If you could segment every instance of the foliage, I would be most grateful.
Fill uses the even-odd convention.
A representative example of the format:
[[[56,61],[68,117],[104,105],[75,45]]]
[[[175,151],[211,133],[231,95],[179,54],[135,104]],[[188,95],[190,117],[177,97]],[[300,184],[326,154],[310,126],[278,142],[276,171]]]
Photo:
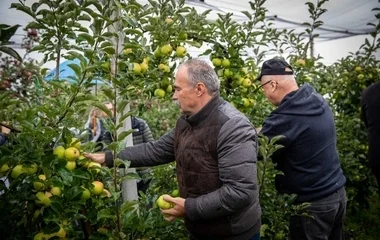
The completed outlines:
[[[13,49],[7,46],[6,46],[9,42],[10,38],[14,35],[17,30],[19,26],[19,25],[10,26],[5,24],[0,24],[0,52],[6,53],[7,54],[14,58],[18,61],[21,61],[21,58],[19,54]]]
[[[5,238],[18,239],[30,239],[37,235],[55,233],[62,228],[69,239],[186,239],[188,235],[181,220],[170,223],[164,221],[160,212],[155,206],[155,201],[161,194],[168,193],[177,188],[174,163],[154,168],[150,189],[136,201],[121,203],[119,186],[124,179],[135,178],[133,174],[124,177],[119,175],[118,169],[121,164],[128,168],[129,163],[116,158],[114,168],[90,169],[85,166],[86,159],[75,160],[77,167],[72,172],[66,168],[67,161],[53,154],[53,150],[60,145],[66,148],[72,145],[74,136],[82,141],[80,152],[93,152],[95,146],[91,143],[85,143],[86,133],[82,128],[90,106],[97,107],[115,119],[106,126],[115,135],[115,141],[107,147],[116,155],[124,146],[123,139],[132,132],[123,129],[123,121],[132,114],[143,117],[149,124],[156,139],[173,127],[179,114],[176,105],[168,102],[171,96],[175,68],[182,62],[192,57],[186,49],[203,46],[207,49],[200,56],[209,56],[221,81],[221,95],[247,115],[255,126],[259,126],[274,107],[269,104],[255,81],[262,61],[270,54],[286,58],[293,65],[300,84],[310,83],[321,93],[328,98],[336,118],[339,154],[346,177],[349,204],[348,233],[354,238],[355,230],[361,227],[352,223],[363,206],[368,206],[368,197],[373,191],[374,182],[365,163],[367,150],[366,135],[364,127],[360,120],[360,94],[365,87],[379,80],[379,61],[375,59],[373,53],[379,49],[379,27],[371,34],[372,40],[367,39],[359,51],[330,66],[325,66],[320,62],[321,56],[308,56],[307,51],[312,48],[313,40],[316,36],[313,31],[324,24],[318,18],[327,11],[323,7],[324,1],[306,3],[310,14],[310,22],[305,23],[305,33],[273,29],[273,19],[268,18],[263,0],[250,1],[250,10],[242,12],[248,19],[244,22],[235,22],[230,13],[219,15],[215,21],[208,20],[209,11],[199,13],[193,8],[186,6],[183,1],[153,0],[144,5],[134,1],[103,0],[57,1],[40,0],[30,6],[22,0],[10,6],[27,14],[33,19],[28,25],[28,39],[25,46],[45,55],[44,61],[55,60],[58,67],[62,57],[69,59],[78,59],[81,63],[69,65],[76,75],[69,78],[75,83],[69,85],[58,78],[59,68],[56,73],[56,81],[42,84],[43,73],[35,63],[20,62],[10,58],[3,58],[0,86],[5,90],[0,96],[0,119],[17,130],[10,135],[10,142],[0,148],[0,168],[8,164],[9,169],[0,171],[5,177],[1,182],[0,209],[3,213],[0,218],[0,231],[5,233]],[[258,173],[260,188],[260,200],[263,211],[262,239],[283,239],[288,231],[288,218],[294,214],[302,214],[306,205],[293,205],[294,195],[278,195],[274,187],[274,175],[279,173],[271,161],[271,154],[280,147],[261,135],[259,152],[263,160],[258,162]],[[111,194],[93,195],[87,202],[77,198],[84,192],[82,187],[89,188],[94,180],[103,182]],[[61,196],[50,196],[51,206],[42,206],[37,200],[37,192],[51,192],[54,185],[62,189]],[[1,48],[17,27],[1,26]],[[11,177],[17,165],[23,165],[22,170],[37,166],[37,172]],[[98,95],[93,95],[91,81],[98,77],[104,82]],[[102,104],[104,100],[112,101],[116,107],[114,114]],[[42,191],[35,189],[33,182],[42,183]],[[364,222],[375,218],[367,212]],[[16,91],[21,98],[10,98]],[[17,88],[19,81],[28,87]],[[133,112],[124,110],[129,103]],[[39,178],[42,173],[47,177],[46,181]]]
[[[259,134],[259,153],[260,161],[258,161],[257,166],[260,202],[263,214],[262,215],[262,219],[261,238],[266,239],[282,239],[289,233],[288,224],[291,215],[303,214],[304,209],[310,204],[306,203],[297,205],[293,204],[297,196],[294,194],[290,195],[286,194],[278,194],[274,187],[274,183],[275,175],[283,173],[275,168],[275,166],[271,160],[271,157],[274,152],[284,147],[275,143],[284,136],[273,137],[270,141],[265,135]]]

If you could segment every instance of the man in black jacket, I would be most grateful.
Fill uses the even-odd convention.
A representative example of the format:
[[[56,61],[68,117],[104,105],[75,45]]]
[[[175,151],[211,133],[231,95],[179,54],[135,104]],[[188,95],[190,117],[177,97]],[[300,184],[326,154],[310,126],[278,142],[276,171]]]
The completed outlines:
[[[173,96],[183,115],[177,120],[176,127],[156,141],[126,148],[118,154],[119,158],[131,161],[131,166],[151,166],[176,161],[177,176],[180,193],[180,197],[175,198],[165,195],[164,199],[174,204],[173,208],[161,210],[168,221],[184,217],[186,227],[192,235],[190,239],[209,240],[254,240],[259,239],[261,210],[259,202],[256,165],[257,153],[257,138],[255,129],[246,117],[230,104],[223,100],[219,95],[220,84],[214,69],[206,62],[199,59],[192,59],[182,64],[177,71],[174,86],[175,91]],[[112,152],[87,154],[85,155],[97,162],[112,165]]]
[[[368,140],[369,146],[368,155],[369,165],[371,169],[377,180],[379,197],[380,195],[380,81],[371,85],[363,91],[361,100],[362,118],[368,130]]]
[[[263,63],[259,79],[265,95],[271,103],[277,107],[264,122],[261,132],[270,139],[278,135],[285,136],[278,142],[285,147],[274,153],[272,158],[277,168],[282,171],[284,175],[277,175],[275,180],[276,188],[280,193],[297,194],[296,204],[308,202],[312,205],[305,210],[313,217],[297,215],[290,218],[290,239],[343,239],[343,220],[346,209],[346,197],[344,186],[346,179],[341,168],[336,147],[336,131],[332,112],[324,98],[313,89],[308,83],[299,88],[293,75],[292,67],[282,59],[274,58]]]

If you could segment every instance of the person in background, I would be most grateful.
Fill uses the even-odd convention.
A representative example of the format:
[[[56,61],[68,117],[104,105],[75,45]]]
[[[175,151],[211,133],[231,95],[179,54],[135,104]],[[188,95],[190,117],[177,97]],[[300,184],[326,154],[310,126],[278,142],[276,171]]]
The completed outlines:
[[[0,146],[4,145],[7,141],[8,139],[8,135],[11,131],[10,129],[2,125],[1,124],[0,140]]]
[[[234,107],[219,96],[220,83],[214,69],[205,61],[198,59],[191,59],[180,65],[175,78],[173,100],[177,102],[183,116],[177,120],[176,127],[155,141],[126,148],[118,154],[118,158],[131,160],[131,166],[153,166],[176,161],[177,178],[181,197],[174,198],[168,195],[164,195],[164,200],[173,203],[173,208],[161,210],[166,220],[171,221],[177,218],[184,218],[186,227],[191,235],[190,239],[247,240],[256,240],[260,238],[261,212],[259,201],[256,164],[257,156],[257,135],[254,128],[247,118]],[[95,161],[109,166],[113,164],[112,152],[104,153],[89,153],[84,155]]]
[[[369,145],[368,154],[369,165],[377,181],[378,187],[378,193],[380,197],[380,82],[378,82],[373,84],[368,87],[362,92],[361,101],[362,118],[368,131],[368,141]]]
[[[290,234],[290,239],[332,239],[336,240],[344,238],[343,223],[346,210],[346,194],[344,186],[346,179],[341,168],[336,146],[336,130],[332,111],[324,98],[316,92],[314,88],[307,83],[299,87],[294,77],[292,68],[284,59],[274,58],[264,62],[259,77],[264,94],[271,103],[277,107],[265,120],[261,129],[261,133],[270,139],[279,135],[285,136],[277,142],[284,147],[273,154],[272,159],[278,169],[284,173],[280,175],[276,175],[275,180],[276,189],[281,193],[298,194],[294,204],[299,204],[307,202],[311,204],[306,210],[311,216],[296,215],[291,217],[289,226]]]
[[[90,132],[89,137],[90,141],[99,143],[97,147],[102,151],[106,150],[105,149],[103,144],[109,144],[113,141],[113,137],[111,133],[105,128],[105,120],[109,119],[106,113],[98,109],[94,109],[90,112],[88,120],[85,124],[85,128]],[[131,115],[131,128],[136,131],[132,132],[133,145],[137,145],[155,140],[154,139],[148,124],[142,119]],[[149,168],[140,168],[136,170],[141,179],[137,181],[137,190],[145,193],[149,186],[151,179],[149,176],[151,169]],[[104,104],[113,114],[114,110],[112,102],[105,102]]]

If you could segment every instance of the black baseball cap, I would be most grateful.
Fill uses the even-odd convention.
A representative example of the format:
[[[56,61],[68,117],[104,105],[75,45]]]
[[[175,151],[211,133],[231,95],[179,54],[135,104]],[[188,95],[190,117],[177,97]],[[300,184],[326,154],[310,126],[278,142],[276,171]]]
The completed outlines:
[[[262,76],[267,75],[293,75],[293,73],[294,73],[292,68],[284,59],[278,58],[274,58],[269,60],[268,60],[263,63],[260,74],[257,79],[258,80],[260,81]]]

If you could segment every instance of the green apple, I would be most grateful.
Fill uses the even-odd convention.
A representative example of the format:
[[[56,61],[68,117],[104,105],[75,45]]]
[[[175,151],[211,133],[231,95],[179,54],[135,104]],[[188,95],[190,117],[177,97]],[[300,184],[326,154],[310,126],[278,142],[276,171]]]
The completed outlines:
[[[106,189],[103,189],[103,191],[101,195],[101,197],[104,197],[102,198],[107,197],[109,197],[107,198],[111,197],[111,193]]]
[[[159,63],[158,69],[164,72],[170,72],[170,67],[168,65],[161,63],[160,65]]]
[[[176,48],[176,53],[177,57],[182,58],[186,55],[186,48],[182,46],[180,46]]]
[[[213,57],[212,62],[215,67],[218,67],[222,65],[222,60],[219,58],[214,58]]]
[[[45,192],[38,192],[36,195],[37,199],[36,202],[35,200],[36,204],[40,205],[44,205],[45,207],[49,207],[51,204],[50,198],[52,195],[51,193],[47,192],[43,193]]]
[[[250,106],[250,102],[249,99],[245,98],[242,98],[242,102],[244,107],[249,107]]]
[[[12,169],[11,176],[13,179],[17,179],[22,173],[25,173],[25,171],[23,167],[24,166],[20,164],[18,165],[17,165]]]
[[[65,158],[69,161],[74,161],[78,159],[80,155],[80,151],[76,148],[74,147],[70,147],[66,149],[64,153]]]
[[[123,54],[126,55],[127,55],[133,52],[134,51],[130,48],[127,48],[123,50]]]
[[[46,180],[46,176],[43,174],[39,175],[38,178],[42,181],[35,181],[33,182],[33,186],[35,189],[40,191],[44,189],[45,188],[45,184],[42,182]]]
[[[60,196],[62,191],[61,192],[61,188],[57,187],[52,187],[50,191],[51,194],[55,196]]]
[[[82,200],[88,200],[91,196],[91,192],[87,189],[83,187],[82,186],[83,191],[81,197]]]
[[[245,78],[242,82],[242,86],[246,88],[250,87],[252,84],[251,80],[247,78]]]
[[[8,171],[10,169],[7,163],[5,163],[5,165],[4,163],[0,169],[0,173],[2,173]]]
[[[148,63],[146,62],[142,62],[140,65],[142,73],[143,72],[144,72],[148,70]]]
[[[172,191],[171,196],[174,197],[179,197],[180,193],[178,189],[176,189]]]
[[[157,200],[156,202],[159,208],[162,209],[169,209],[173,207],[171,203],[166,201],[163,199],[163,195],[161,195]]]
[[[70,146],[73,147],[78,148],[76,149],[80,149],[81,144],[80,140],[76,138],[72,138]]]
[[[154,57],[158,58],[162,56],[162,54],[159,46],[154,52]]]
[[[154,96],[158,97],[159,98],[164,98],[165,96],[165,91],[164,90],[159,88],[160,89],[156,89],[154,92]]]
[[[180,32],[178,36],[178,39],[183,41],[187,39],[188,37],[187,33],[185,32]]]
[[[63,227],[60,227],[59,231],[53,234],[53,236],[55,236],[61,238],[65,238],[66,236],[66,232]]]
[[[99,173],[100,172],[101,164],[96,162],[89,162],[87,166],[88,169],[93,169],[97,172],[95,173]]]
[[[31,175],[35,174],[38,170],[38,168],[37,164],[34,163],[28,166],[24,166],[24,170],[30,175]]]
[[[230,60],[228,59],[223,59],[222,62],[222,66],[225,68],[229,68],[230,66]]]
[[[133,72],[136,74],[140,74],[142,70],[142,69],[139,63],[133,63]]]
[[[306,62],[304,59],[298,59],[295,63],[296,66],[300,67],[301,66],[305,66]]]
[[[44,234],[45,233],[39,233],[35,235],[33,239],[34,240],[48,240],[50,237],[49,236]]]
[[[166,89],[167,94],[168,93],[170,93],[174,90],[173,89],[172,85],[168,85]]]
[[[162,54],[166,55],[170,55],[172,53],[173,49],[171,45],[169,44],[162,46],[161,49],[160,48]]]
[[[104,186],[104,184],[102,182],[98,181],[93,181],[92,184],[93,188],[92,186],[91,193],[95,195],[99,195],[103,192]]]
[[[65,164],[66,169],[68,169],[70,171],[74,170],[76,167],[76,162],[74,161],[67,161],[66,166]]]
[[[64,159],[65,153],[65,148],[63,146],[59,146],[55,148],[54,151],[54,156],[55,154],[58,158],[59,159]]]

